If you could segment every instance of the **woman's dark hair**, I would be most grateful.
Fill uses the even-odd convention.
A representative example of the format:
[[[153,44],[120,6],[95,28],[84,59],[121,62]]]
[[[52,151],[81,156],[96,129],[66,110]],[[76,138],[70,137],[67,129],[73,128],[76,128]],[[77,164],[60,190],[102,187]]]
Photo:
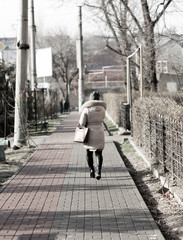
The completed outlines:
[[[91,93],[90,96],[90,100],[99,100],[100,98],[100,93],[96,91],[95,91]]]

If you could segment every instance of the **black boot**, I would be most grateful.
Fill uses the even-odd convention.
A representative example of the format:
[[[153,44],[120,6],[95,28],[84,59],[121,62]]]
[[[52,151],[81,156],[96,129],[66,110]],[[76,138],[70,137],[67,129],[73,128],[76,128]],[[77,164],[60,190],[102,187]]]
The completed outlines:
[[[90,169],[90,176],[91,178],[95,178],[95,170],[93,164],[93,152],[92,152],[87,149],[87,162]]]
[[[98,169],[96,179],[99,180],[101,179],[101,169]]]
[[[101,172],[103,160],[102,151],[96,151],[97,163],[97,174],[96,179],[99,180],[101,179]]]
[[[90,170],[90,178],[95,178],[95,170],[96,169],[92,168]]]

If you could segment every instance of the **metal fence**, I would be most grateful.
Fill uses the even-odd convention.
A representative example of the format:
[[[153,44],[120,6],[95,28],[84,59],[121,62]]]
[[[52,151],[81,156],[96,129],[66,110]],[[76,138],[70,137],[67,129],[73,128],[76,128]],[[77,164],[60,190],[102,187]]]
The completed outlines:
[[[178,180],[183,181],[183,121],[177,121],[170,119],[166,118],[162,115],[154,114],[149,113],[151,112],[136,106],[133,109],[133,136],[134,140],[138,146],[142,147],[148,156],[152,159],[154,164],[158,164],[159,168],[162,173],[168,172],[171,173],[172,179],[175,183]]]

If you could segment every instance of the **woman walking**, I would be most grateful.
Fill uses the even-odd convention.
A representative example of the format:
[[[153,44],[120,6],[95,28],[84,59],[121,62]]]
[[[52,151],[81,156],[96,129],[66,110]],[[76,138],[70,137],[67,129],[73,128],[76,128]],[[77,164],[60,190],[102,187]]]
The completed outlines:
[[[106,106],[105,102],[101,101],[99,92],[95,91],[90,94],[90,100],[84,103],[81,108],[81,114],[80,118],[79,123],[82,126],[87,126],[89,129],[89,133],[87,139],[87,140],[84,144],[84,148],[86,149],[87,157],[87,161],[90,171],[90,176],[91,178],[95,178],[95,170],[93,160],[93,153],[94,151],[97,159],[97,172],[96,179],[99,180],[101,179],[101,172],[103,160],[102,151],[104,148],[104,138],[103,119],[105,118],[105,114]]]

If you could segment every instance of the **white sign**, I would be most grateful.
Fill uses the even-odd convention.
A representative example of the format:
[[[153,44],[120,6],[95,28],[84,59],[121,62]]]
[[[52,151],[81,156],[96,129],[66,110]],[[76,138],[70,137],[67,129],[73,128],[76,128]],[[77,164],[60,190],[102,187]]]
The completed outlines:
[[[175,82],[167,82],[167,90],[170,92],[177,92],[177,83]]]
[[[40,89],[44,88],[49,89],[50,87],[50,83],[44,82],[46,83],[39,83],[37,84],[37,88],[42,88]]]
[[[37,49],[36,52],[36,63],[37,77],[40,78],[38,77],[43,77],[52,76],[52,49],[50,48],[45,48],[43,49]]]

